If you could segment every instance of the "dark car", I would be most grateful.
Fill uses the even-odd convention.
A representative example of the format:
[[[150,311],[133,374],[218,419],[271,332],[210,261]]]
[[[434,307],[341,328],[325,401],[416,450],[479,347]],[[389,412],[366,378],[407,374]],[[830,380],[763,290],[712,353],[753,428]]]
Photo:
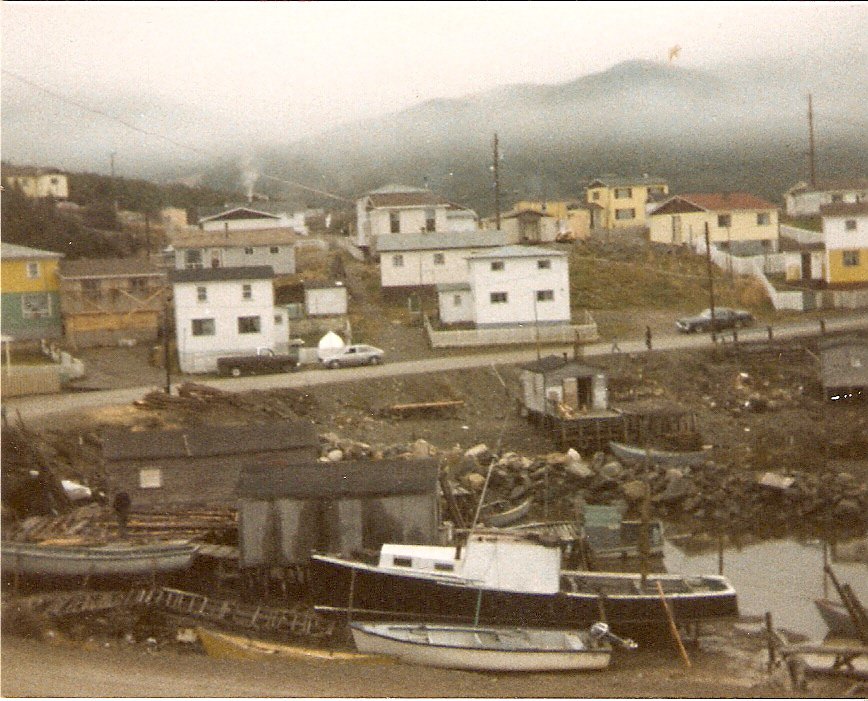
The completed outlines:
[[[217,359],[217,367],[219,375],[238,377],[242,375],[254,375],[286,372],[290,372],[298,367],[299,361],[299,355],[297,349],[292,349],[292,353],[279,355],[269,348],[259,348],[255,354],[221,357]]]
[[[714,319],[712,320],[711,310],[707,309],[695,316],[678,319],[675,323],[678,330],[683,333],[691,333],[717,331],[740,328],[753,325],[755,320],[752,314],[748,311],[722,307],[714,309]]]

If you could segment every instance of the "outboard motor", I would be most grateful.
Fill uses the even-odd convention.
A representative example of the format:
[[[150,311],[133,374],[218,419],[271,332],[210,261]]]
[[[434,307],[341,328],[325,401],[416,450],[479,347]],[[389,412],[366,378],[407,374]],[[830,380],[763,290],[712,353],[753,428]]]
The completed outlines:
[[[603,622],[596,622],[590,629],[590,636],[593,643],[598,644],[602,642],[610,642],[626,649],[634,650],[639,646],[631,639],[627,638],[621,638],[613,634],[607,624]]]

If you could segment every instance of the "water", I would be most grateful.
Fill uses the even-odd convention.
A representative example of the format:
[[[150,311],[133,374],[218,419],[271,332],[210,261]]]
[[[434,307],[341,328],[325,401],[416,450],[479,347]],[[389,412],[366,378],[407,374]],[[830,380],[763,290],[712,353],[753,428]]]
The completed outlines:
[[[813,603],[815,599],[823,597],[823,551],[821,543],[802,543],[791,540],[773,540],[746,546],[739,549],[729,548],[724,550],[724,574],[736,589],[741,615],[760,616],[771,611],[775,627],[806,635],[820,641],[827,633],[827,628]],[[718,555],[716,551],[697,555],[688,555],[667,541],[664,546],[665,565],[669,572],[692,574],[713,574],[718,572]],[[839,582],[849,584],[864,605],[868,606],[868,564],[833,562],[829,562]],[[834,601],[840,600],[833,584],[828,581],[828,598]]]

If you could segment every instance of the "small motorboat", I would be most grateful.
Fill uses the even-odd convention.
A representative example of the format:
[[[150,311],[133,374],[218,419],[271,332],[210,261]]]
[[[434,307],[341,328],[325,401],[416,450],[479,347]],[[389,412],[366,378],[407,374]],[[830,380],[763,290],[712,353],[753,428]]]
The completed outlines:
[[[636,647],[632,641],[620,639],[610,633],[607,624],[597,623],[586,631],[574,631],[503,627],[374,622],[370,623],[353,622],[350,626],[356,647],[360,652],[396,657],[403,662],[443,668],[482,671],[534,671],[603,670],[610,664],[613,640],[631,649]]]

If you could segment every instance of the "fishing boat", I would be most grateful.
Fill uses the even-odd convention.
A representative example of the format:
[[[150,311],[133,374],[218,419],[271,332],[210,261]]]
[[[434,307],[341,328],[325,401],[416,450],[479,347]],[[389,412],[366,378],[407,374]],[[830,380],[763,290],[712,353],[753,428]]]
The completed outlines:
[[[724,576],[717,575],[641,574],[613,572],[562,571],[560,544],[520,534],[490,531],[470,533],[464,545],[438,546],[383,544],[376,562],[314,552],[309,563],[309,585],[315,609],[322,614],[343,614],[354,620],[370,620],[435,623],[478,623],[489,626],[510,626],[584,630],[603,617],[614,629],[627,631],[668,625],[657,585],[658,581],[678,623],[737,617],[738,611],[736,592]]]
[[[814,601],[816,607],[822,617],[828,628],[829,634],[842,637],[855,638],[859,637],[857,629],[845,605],[828,599],[822,598]]]
[[[279,658],[303,658],[341,660],[371,659],[372,655],[346,651],[340,651],[297,646],[239,636],[220,631],[197,627],[196,634],[206,653],[209,657],[226,660],[259,660]]]
[[[532,628],[514,628],[379,622],[375,623],[354,622],[349,625],[357,648],[361,652],[395,657],[404,662],[443,668],[482,671],[540,671],[595,670],[605,669],[610,663],[612,649],[607,625],[598,623],[586,631],[547,630]],[[632,641],[621,641],[629,646],[636,647]]]
[[[97,545],[29,543],[6,541],[2,543],[2,570],[25,575],[44,576],[125,576],[167,572],[185,569],[190,565],[197,550],[197,545],[186,541],[174,541],[144,544],[118,543]]]
[[[669,451],[652,448],[647,448],[610,441],[609,445],[612,453],[619,460],[626,463],[633,464],[648,462],[671,467],[688,467],[700,464],[708,458],[709,450],[687,451]]]
[[[592,557],[595,562],[638,558],[642,556],[642,521],[635,519],[623,519],[621,510],[615,506],[595,505],[584,505],[582,511],[582,530]],[[655,519],[647,522],[647,549],[645,554],[649,557],[659,558],[663,556],[663,523]]]

